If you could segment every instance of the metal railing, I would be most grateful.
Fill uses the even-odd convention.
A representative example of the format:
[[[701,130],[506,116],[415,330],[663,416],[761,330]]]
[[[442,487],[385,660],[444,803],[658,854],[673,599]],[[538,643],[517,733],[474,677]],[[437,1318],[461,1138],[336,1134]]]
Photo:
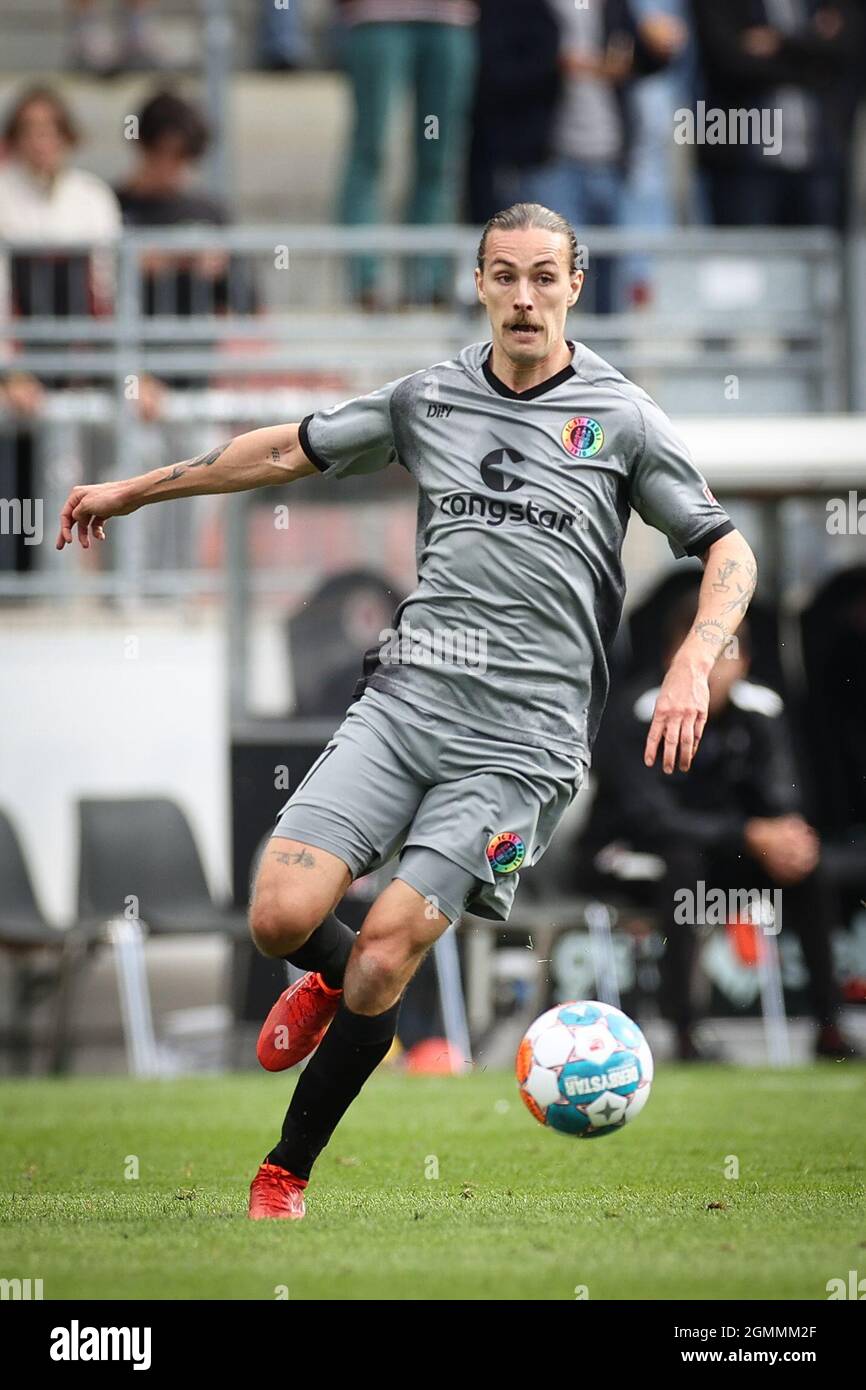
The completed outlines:
[[[0,255],[73,257],[99,251],[115,258],[114,312],[100,318],[39,316],[16,320],[9,330],[25,348],[15,365],[76,378],[104,370],[174,371],[205,377],[217,370],[249,371],[251,363],[237,345],[242,341],[271,346],[254,364],[261,371],[346,369],[357,367],[357,353],[406,368],[405,350],[419,366],[426,363],[427,342],[464,343],[468,316],[483,324],[471,283],[479,232],[463,227],[257,227],[131,230],[114,244],[0,245]],[[638,257],[654,265],[651,275],[662,286],[656,309],[595,316],[575,311],[570,326],[615,351],[618,361],[659,365],[651,347],[689,339],[688,351],[664,364],[674,371],[695,371],[694,340],[725,345],[725,362],[754,360],[754,338],[812,352],[807,365],[827,409],[844,406],[844,348],[843,242],[830,230],[730,229],[684,229],[660,232],[602,228],[585,230],[582,251],[591,277],[594,259]],[[453,311],[359,314],[349,301],[345,273],[347,259],[379,255],[391,271],[408,257],[439,257],[450,264],[454,288]],[[225,272],[211,276],[212,285],[222,284],[225,307],[207,312],[181,312],[171,302],[171,275],[177,295],[183,273],[169,270],[160,311],[158,274],[147,269],[153,255],[182,260],[207,254],[224,258]],[[234,307],[249,296],[250,278],[258,280],[259,300],[268,313]],[[77,345],[74,359],[44,349],[65,342]],[[303,334],[297,334],[297,312],[304,313]],[[805,364],[791,359],[795,372]]]
[[[8,320],[6,366],[54,383],[41,416],[32,422],[40,492],[51,520],[66,482],[52,466],[59,438],[84,425],[104,436],[118,477],[138,473],[155,429],[138,418],[137,389],[145,375],[168,381],[161,426],[216,423],[238,428],[298,417],[325,404],[452,355],[467,342],[487,335],[486,319],[475,301],[473,277],[478,231],[464,227],[275,227],[134,230],[113,244],[0,245],[0,264],[20,277],[36,273],[50,250],[61,261],[99,257],[110,292],[109,310],[101,317],[36,315]],[[829,411],[864,405],[862,341],[866,288],[866,239],[844,242],[829,230],[683,230],[647,233],[622,229],[588,229],[581,250],[591,277],[595,258],[637,258],[651,266],[657,294],[653,309],[603,315],[574,312],[568,329],[651,389],[663,405],[679,414],[706,405],[707,383],[720,397],[724,380],[740,382],[743,412],[780,410]],[[220,576],[203,572],[171,573],[132,548],[120,551],[117,571],[81,577],[73,592],[157,593],[220,589]],[[401,269],[415,257],[435,258],[448,266],[454,295],[449,309],[400,309]],[[361,313],[351,301],[351,266],[361,256],[380,258],[387,311]],[[0,576],[0,593],[26,595],[61,593],[47,545],[33,574]],[[68,565],[61,584],[70,593]]]

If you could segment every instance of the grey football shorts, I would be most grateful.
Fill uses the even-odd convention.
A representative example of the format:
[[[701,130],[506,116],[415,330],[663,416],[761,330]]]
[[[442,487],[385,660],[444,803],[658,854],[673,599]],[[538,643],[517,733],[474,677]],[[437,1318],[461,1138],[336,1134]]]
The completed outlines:
[[[465,910],[487,918],[506,920],[511,909],[521,866],[528,868],[541,858],[559,821],[584,780],[585,764],[548,749],[496,738],[422,710],[397,697],[368,687],[280,812],[273,836],[293,839],[327,851],[343,860],[355,880],[401,854],[395,876],[412,885],[452,921]]]

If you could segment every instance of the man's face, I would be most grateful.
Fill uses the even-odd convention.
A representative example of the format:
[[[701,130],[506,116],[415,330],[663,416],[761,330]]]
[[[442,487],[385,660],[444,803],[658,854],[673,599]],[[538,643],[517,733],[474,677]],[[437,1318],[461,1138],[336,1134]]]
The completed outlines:
[[[20,115],[14,147],[16,155],[33,171],[44,176],[51,177],[58,173],[68,155],[68,144],[58,124],[57,116],[52,106],[45,101],[35,100],[29,103]]]
[[[155,191],[168,195],[182,190],[188,181],[193,165],[187,150],[186,143],[182,135],[167,134],[146,149],[146,156],[151,186]]]
[[[515,366],[526,367],[543,361],[563,340],[567,311],[578,299],[584,278],[582,271],[570,272],[568,241],[564,235],[539,229],[508,231],[493,228],[487,237],[483,272],[476,269],[476,284],[479,298],[487,310],[495,343]]]

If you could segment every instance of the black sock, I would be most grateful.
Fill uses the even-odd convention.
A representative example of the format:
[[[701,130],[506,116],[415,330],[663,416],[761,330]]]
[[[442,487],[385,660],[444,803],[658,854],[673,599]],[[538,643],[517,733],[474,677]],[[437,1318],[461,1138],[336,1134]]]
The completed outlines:
[[[310,936],[301,948],[284,958],[299,969],[321,973],[327,987],[334,989],[342,988],[344,973],[355,939],[355,933],[331,912]]]
[[[315,1159],[328,1142],[339,1121],[370,1075],[388,1051],[395,1035],[400,1001],[383,1013],[372,1017],[352,1013],[343,1000],[325,1037],[299,1079],[283,1124],[281,1140],[267,1157],[267,1161],[287,1169],[297,1177],[308,1179]]]

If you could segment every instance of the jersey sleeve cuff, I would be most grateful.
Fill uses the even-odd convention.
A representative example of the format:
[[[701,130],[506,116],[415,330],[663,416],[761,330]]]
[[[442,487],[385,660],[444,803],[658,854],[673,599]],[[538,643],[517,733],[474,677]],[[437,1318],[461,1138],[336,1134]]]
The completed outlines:
[[[710,530],[704,533],[697,539],[684,548],[684,555],[691,557],[699,556],[717,541],[735,529],[733,522],[728,519]]]
[[[310,462],[321,472],[326,472],[329,465],[315,450],[309,441],[309,425],[314,415],[310,414],[303,418],[299,426],[299,442],[304,453]]]

